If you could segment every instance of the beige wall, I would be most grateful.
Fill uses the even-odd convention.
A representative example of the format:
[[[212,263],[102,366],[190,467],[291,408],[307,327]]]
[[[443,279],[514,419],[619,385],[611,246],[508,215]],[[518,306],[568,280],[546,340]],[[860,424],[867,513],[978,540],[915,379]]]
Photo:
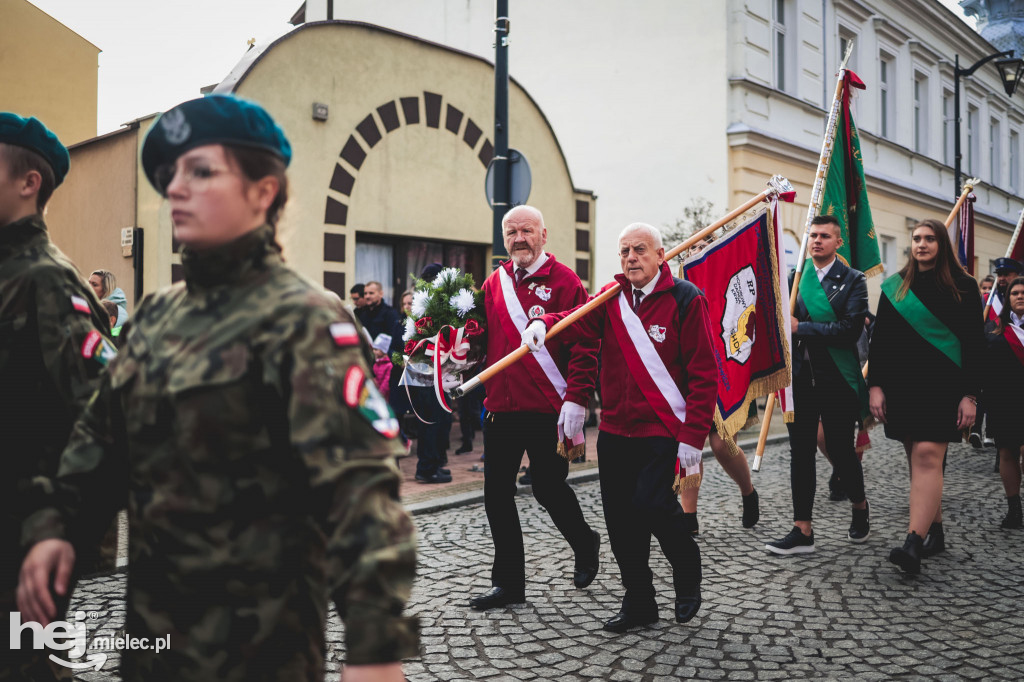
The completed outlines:
[[[0,0],[0,109],[38,117],[67,145],[96,136],[97,109],[98,48],[25,0]]]
[[[492,214],[484,195],[485,168],[477,154],[493,132],[493,68],[482,60],[404,36],[369,27],[336,23],[306,26],[296,30],[268,50],[243,79],[236,93],[262,103],[282,126],[293,145],[293,160],[289,169],[290,199],[281,228],[281,240],[289,262],[318,282],[324,269],[346,272],[348,284],[354,283],[355,231],[486,244],[491,244]],[[532,169],[532,189],[528,202],[543,211],[549,231],[548,249],[573,268],[575,264],[575,192],[555,137],[542,114],[520,87],[513,82],[510,95],[511,145],[525,154]],[[346,263],[323,262],[323,232],[346,234]],[[348,205],[347,225],[325,225],[325,204],[327,196]],[[424,91],[442,95],[440,126],[436,128],[426,126]],[[367,154],[359,169],[338,156],[351,134]],[[337,163],[355,178],[350,197],[329,187]],[[370,114],[383,138],[372,147],[355,129]],[[377,108],[390,102],[396,103],[400,125],[389,133]],[[400,102],[401,97],[418,97],[419,123],[407,124]],[[455,133],[445,129],[449,104],[464,114]],[[463,138],[470,118],[483,132],[471,148]],[[329,105],[329,120],[322,122],[311,120],[313,102]]]
[[[54,193],[47,207],[46,221],[53,240],[76,264],[85,276],[96,269],[107,269],[114,273],[128,300],[130,312],[134,302],[134,270],[131,258],[123,257],[120,242],[122,228],[136,226],[136,185],[137,129],[125,128],[118,132],[71,148],[71,168],[65,181]]]

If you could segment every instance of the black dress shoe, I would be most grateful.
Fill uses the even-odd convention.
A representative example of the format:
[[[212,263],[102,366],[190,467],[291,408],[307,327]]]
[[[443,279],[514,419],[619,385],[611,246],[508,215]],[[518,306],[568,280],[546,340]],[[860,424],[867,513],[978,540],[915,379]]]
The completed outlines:
[[[448,483],[452,481],[452,478],[450,474],[442,473],[440,470],[434,474],[429,476],[417,474],[414,479],[420,483],[433,484]]]
[[[526,600],[523,591],[513,591],[501,587],[495,586],[483,594],[473,598],[470,601],[470,605],[473,609],[481,611],[504,606],[511,604],[524,603]]]
[[[696,591],[696,596],[686,597],[677,597],[675,601],[675,619],[677,623],[687,623],[697,615],[702,603],[699,587]]]
[[[634,627],[644,626],[657,622],[658,616],[656,612],[643,614],[632,614],[621,610],[618,614],[606,622],[603,627],[604,630],[615,633],[622,633]]]
[[[580,589],[587,588],[595,579],[599,569],[599,554],[601,538],[598,532],[592,530],[593,538],[593,552],[583,562],[577,561],[574,571],[573,580],[575,586]]]
[[[443,467],[438,469],[438,472],[442,474],[448,475],[452,474],[449,468],[443,468]]]
[[[473,443],[470,441],[463,441],[463,444],[459,448],[455,450],[455,454],[459,455],[467,453],[473,451]]]

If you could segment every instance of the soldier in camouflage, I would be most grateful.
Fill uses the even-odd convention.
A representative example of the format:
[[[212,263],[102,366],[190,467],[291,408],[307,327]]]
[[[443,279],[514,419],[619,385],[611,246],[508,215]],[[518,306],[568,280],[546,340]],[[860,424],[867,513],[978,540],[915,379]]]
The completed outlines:
[[[42,214],[48,199],[69,170],[69,152],[39,120],[0,112],[0,419],[4,472],[0,484],[0,613],[7,622],[9,613],[16,610],[15,593],[22,556],[18,538],[28,504],[26,497],[33,476],[53,476],[74,422],[98,384],[100,370],[112,352],[106,316],[75,266],[50,242]],[[47,652],[32,650],[30,636],[19,649],[5,645],[0,663],[0,680],[70,678],[70,670],[48,665]]]
[[[322,680],[325,674],[327,598],[333,598],[346,627],[346,680],[402,680],[401,659],[418,655],[418,628],[415,619],[402,616],[416,570],[414,528],[398,499],[398,427],[364,362],[358,325],[317,287],[283,264],[273,225],[286,196],[287,139],[263,108],[230,96],[215,95],[178,105],[155,122],[143,146],[142,162],[150,180],[169,200],[176,237],[181,243],[185,281],[145,298],[127,327],[125,344],[75,428],[55,479],[41,482],[48,504],[25,523],[25,534],[37,543],[23,565],[18,603],[43,622],[54,613],[46,581],[55,574],[58,593],[78,542],[100,530],[118,504],[128,504],[130,528],[126,634],[151,640],[169,636],[168,650],[125,650],[120,661],[124,679],[189,681]]]

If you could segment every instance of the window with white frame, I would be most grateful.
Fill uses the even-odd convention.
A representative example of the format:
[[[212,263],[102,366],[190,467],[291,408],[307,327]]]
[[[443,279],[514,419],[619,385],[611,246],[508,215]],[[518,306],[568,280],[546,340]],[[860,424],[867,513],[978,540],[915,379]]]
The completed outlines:
[[[896,241],[894,237],[881,235],[879,239],[880,253],[884,274],[888,275],[898,270],[898,265],[896,262]]]
[[[966,162],[966,171],[969,175],[973,175],[979,166],[979,147],[977,137],[979,126],[979,109],[975,106],[969,104],[966,123],[966,143],[967,149]]]
[[[1000,124],[997,118],[990,119],[989,134],[989,174],[988,183],[993,186],[1002,186],[1001,179],[1001,143]]]
[[[786,92],[791,92],[795,89],[794,66],[796,58],[795,39],[796,32],[794,0],[772,0],[772,35],[773,69],[774,84],[777,89]]]
[[[954,134],[955,126],[954,97],[953,93],[948,90],[944,90],[942,103],[943,121],[943,162],[950,167],[954,164]]]
[[[1020,162],[1020,152],[1019,147],[1020,143],[1019,134],[1017,130],[1011,130],[1009,136],[1009,148],[1008,152],[1009,170],[1009,189],[1015,193],[1020,190],[1020,172],[1018,166]]]
[[[918,72],[915,76],[913,87],[914,105],[913,111],[914,115],[914,151],[921,154],[928,154],[928,123],[927,119],[928,87],[928,77]]]
[[[893,101],[894,91],[892,87],[894,72],[894,61],[893,57],[882,51],[879,55],[879,92],[880,98],[879,121],[879,132],[882,137],[891,139],[894,135],[893,114]]]

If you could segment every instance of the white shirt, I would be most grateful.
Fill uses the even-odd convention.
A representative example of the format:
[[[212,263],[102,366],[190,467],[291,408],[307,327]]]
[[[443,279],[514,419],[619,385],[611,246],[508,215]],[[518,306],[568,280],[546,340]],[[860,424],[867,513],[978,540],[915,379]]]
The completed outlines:
[[[660,277],[660,266],[655,275],[649,283],[638,290],[642,292],[641,302],[653,291]],[[630,294],[632,300],[635,300],[635,294],[636,288],[632,287]]]
[[[547,254],[542,251],[540,255],[534,263],[525,269],[528,276],[532,275],[542,267],[548,258]],[[515,270],[520,268],[516,266],[513,274],[515,274]]]
[[[833,257],[832,261],[827,265],[822,268],[819,268],[815,265],[816,274],[819,282],[821,282],[828,273],[836,261],[837,259]]]
[[[1012,324],[1019,327],[1024,328],[1024,317],[1018,315],[1012,311],[1010,313],[1010,320]]]

